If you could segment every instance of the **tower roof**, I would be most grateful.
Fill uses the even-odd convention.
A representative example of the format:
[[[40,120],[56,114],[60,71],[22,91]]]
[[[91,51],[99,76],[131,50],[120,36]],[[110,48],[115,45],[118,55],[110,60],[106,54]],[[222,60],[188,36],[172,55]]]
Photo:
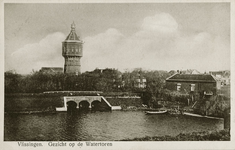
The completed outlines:
[[[72,40],[80,41],[79,36],[77,36],[75,29],[75,25],[74,21],[71,25],[71,30],[65,41]]]

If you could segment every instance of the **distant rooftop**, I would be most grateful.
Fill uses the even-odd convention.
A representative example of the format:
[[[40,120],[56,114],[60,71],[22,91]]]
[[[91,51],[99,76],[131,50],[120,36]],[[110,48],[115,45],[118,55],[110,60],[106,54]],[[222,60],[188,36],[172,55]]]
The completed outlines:
[[[230,71],[226,70],[222,71],[210,71],[209,73],[215,76],[218,75],[220,75],[224,77],[229,77],[230,75]]]
[[[193,82],[216,82],[216,80],[214,76],[210,74],[181,74],[177,73],[166,79],[166,81],[178,81]]]
[[[63,68],[59,67],[42,67],[40,70],[40,72],[45,73],[63,73]]]
[[[172,74],[177,72],[183,74],[201,74],[198,70],[194,69],[189,69],[185,70],[176,70],[178,71],[172,70],[168,72]]]

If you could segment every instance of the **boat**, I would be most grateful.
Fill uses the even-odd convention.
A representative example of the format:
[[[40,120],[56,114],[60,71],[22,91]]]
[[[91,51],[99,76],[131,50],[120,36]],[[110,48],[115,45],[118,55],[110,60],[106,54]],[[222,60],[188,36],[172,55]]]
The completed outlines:
[[[157,111],[145,111],[146,114],[154,115],[155,114],[163,114],[167,113],[167,110],[161,110]]]

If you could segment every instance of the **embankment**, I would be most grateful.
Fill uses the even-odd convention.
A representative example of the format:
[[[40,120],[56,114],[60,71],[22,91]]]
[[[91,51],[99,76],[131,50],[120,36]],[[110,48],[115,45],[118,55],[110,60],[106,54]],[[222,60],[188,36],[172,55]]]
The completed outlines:
[[[5,112],[12,112],[31,111],[43,111],[48,110],[48,108],[62,107],[63,105],[63,101],[62,97],[54,95],[36,94],[5,94]]]
[[[201,132],[183,133],[178,134],[180,135],[174,136],[167,136],[169,135],[163,136],[157,136],[151,137],[147,136],[142,138],[126,139],[120,141],[230,141],[230,130],[222,130],[220,131],[205,131]]]
[[[67,96],[66,95],[56,94],[45,94],[41,93],[36,94],[32,94],[26,93],[28,94],[5,94],[5,112],[15,112],[32,111],[36,111],[34,112],[41,111],[47,111],[53,108],[58,107],[63,107],[63,96]],[[140,97],[105,97],[108,102],[113,106],[122,106],[122,108],[125,108],[129,106],[132,106],[136,108],[141,107],[142,103],[142,101]]]
[[[127,109],[125,108],[131,107],[135,108],[142,107],[142,99],[140,97],[136,97],[134,96],[132,97],[105,97],[108,102],[113,106],[121,106],[122,108],[123,109]]]

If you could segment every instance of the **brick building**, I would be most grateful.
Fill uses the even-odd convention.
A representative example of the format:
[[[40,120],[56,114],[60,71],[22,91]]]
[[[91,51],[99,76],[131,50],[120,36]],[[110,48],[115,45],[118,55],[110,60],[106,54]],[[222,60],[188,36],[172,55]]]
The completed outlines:
[[[71,31],[67,37],[63,43],[62,41],[62,56],[63,56],[65,60],[64,69],[64,73],[67,74],[75,74],[77,75],[81,73],[81,65],[80,60],[83,55],[83,41],[80,40],[79,35],[78,37],[75,30],[75,26],[74,22],[71,26]]]
[[[221,83],[212,75],[210,74],[181,74],[177,73],[166,79],[166,88],[172,91],[178,91],[186,93],[190,93],[191,92],[196,93],[213,94],[213,95],[217,93],[217,92],[220,88]]]

